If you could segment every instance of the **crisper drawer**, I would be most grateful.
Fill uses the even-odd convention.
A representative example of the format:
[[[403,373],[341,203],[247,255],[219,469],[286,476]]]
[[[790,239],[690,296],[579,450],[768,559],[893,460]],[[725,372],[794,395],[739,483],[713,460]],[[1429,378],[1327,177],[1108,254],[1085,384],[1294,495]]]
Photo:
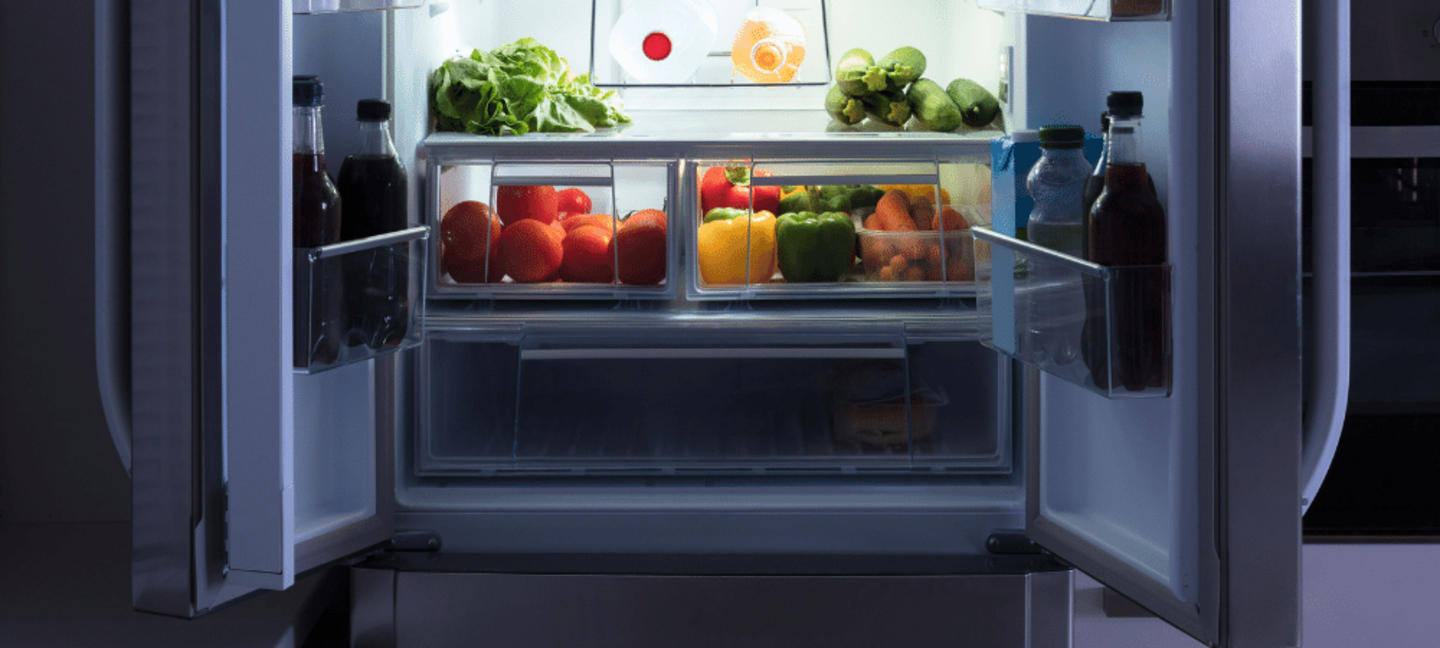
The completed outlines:
[[[701,159],[692,161],[685,186],[694,188],[694,198],[685,208],[691,228],[685,236],[690,299],[705,300],[973,297],[975,285],[970,226],[990,222],[989,166],[964,160],[846,159],[788,159]]]
[[[973,341],[906,344],[902,336],[824,334],[765,338],[717,329],[691,329],[608,335],[532,334],[505,341],[465,332],[432,332],[423,354],[419,397],[421,417],[414,469],[418,475],[495,477],[698,476],[855,475],[869,473],[1010,473],[1013,455],[1008,405],[1008,364]]]
[[[1103,267],[982,228],[975,228],[977,270],[980,286],[977,304],[983,322],[981,340],[987,346],[1069,382],[1110,398],[1161,398],[1170,395],[1172,380],[1171,266]]]
[[[431,159],[427,181],[427,217],[440,233],[431,246],[438,262],[428,279],[432,299],[663,299],[673,297],[673,253],[669,226],[675,162],[663,160],[553,160],[538,162],[443,157]]]

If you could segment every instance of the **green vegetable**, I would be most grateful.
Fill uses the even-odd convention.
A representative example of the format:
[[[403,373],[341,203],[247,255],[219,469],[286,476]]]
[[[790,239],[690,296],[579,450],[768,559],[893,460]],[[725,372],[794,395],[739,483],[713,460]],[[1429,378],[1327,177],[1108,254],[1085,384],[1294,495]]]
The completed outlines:
[[[852,209],[867,208],[875,206],[886,191],[874,185],[854,185],[853,189],[849,195]]]
[[[846,125],[853,125],[858,123],[866,117],[865,108],[861,100],[846,93],[839,84],[831,86],[826,96],[824,104],[827,112],[837,121]]]
[[[785,194],[781,197],[779,205],[779,215],[806,211],[812,210],[812,198],[807,190],[802,189],[793,192]]]
[[[727,207],[716,207],[707,212],[703,219],[703,223],[707,223],[719,220],[731,220],[739,217],[743,217],[750,213],[748,209]]]
[[[779,270],[787,282],[834,282],[843,281],[854,265],[854,250],[856,234],[853,223],[847,214],[836,212],[801,212],[781,216],[777,222],[777,250]]]
[[[896,127],[902,127],[911,115],[910,107],[903,94],[886,90],[870,95],[863,99],[867,113],[871,117],[885,124]]]
[[[926,58],[917,48],[905,46],[897,49],[888,54],[875,65],[885,71],[890,89],[899,90],[920,78],[926,70],[927,64]]]
[[[972,80],[961,78],[953,81],[946,87],[946,92],[960,110],[964,124],[973,128],[979,128],[988,125],[996,118],[1000,109],[998,101],[989,91]]]
[[[430,110],[439,131],[463,132],[490,135],[524,134],[528,132],[591,132],[597,127],[608,127],[630,121],[616,92],[600,89],[590,83],[588,76],[572,74],[567,62],[552,50],[529,38],[524,38],[489,52],[474,50],[469,57],[456,57],[443,62],[429,77]]]
[[[862,96],[882,88],[873,88],[868,85],[864,77],[875,64],[873,56],[864,49],[854,48],[844,53],[841,57],[837,66],[836,75],[836,87],[840,88],[844,94],[854,97]]]
[[[960,109],[939,84],[929,79],[922,78],[914,82],[907,91],[907,99],[915,116],[925,128],[935,131],[946,132],[955,130],[962,124],[963,118]]]

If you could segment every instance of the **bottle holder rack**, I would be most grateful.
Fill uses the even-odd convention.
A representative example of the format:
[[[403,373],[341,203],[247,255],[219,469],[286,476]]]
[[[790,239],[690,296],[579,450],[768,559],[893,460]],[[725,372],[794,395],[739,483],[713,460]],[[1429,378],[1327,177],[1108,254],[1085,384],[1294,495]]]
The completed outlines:
[[[971,229],[975,240],[977,295],[982,344],[1071,383],[1112,399],[1161,398],[1169,396],[1172,386],[1171,266],[1167,265],[1106,267],[1072,257],[980,227]]]

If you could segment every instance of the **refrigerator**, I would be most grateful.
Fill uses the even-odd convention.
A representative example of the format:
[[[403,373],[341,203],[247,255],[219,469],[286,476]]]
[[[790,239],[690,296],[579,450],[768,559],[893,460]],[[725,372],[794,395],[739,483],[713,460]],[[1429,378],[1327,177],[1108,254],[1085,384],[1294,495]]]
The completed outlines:
[[[115,283],[101,300],[100,360],[111,430],[134,481],[133,598],[137,609],[189,618],[278,589],[319,568],[349,568],[353,585],[352,640],[358,645],[436,645],[487,633],[497,642],[675,643],[688,630],[802,642],[924,615],[933,627],[895,639],[946,637],[989,645],[1068,645],[1073,570],[1079,570],[1209,646],[1299,646],[1300,515],[1324,477],[1345,403],[1348,109],[1347,6],[1301,3],[986,0],[952,3],[809,0],[673,3],[677,14],[709,6],[717,38],[695,70],[655,81],[619,64],[611,33],[673,16],[622,0],[525,3],[506,0],[283,0],[275,3],[134,1],[112,4],[107,38],[130,59],[105,107],[127,159],[129,201],[97,218],[98,263]],[[1116,272],[1031,245],[1017,236],[1025,171],[1002,152],[1037,127],[1072,122],[1095,132],[1108,90],[1144,92],[1144,155],[1167,216],[1168,376],[1134,393],[1046,352],[1020,321],[1054,294],[1032,284],[1042,269],[1068,273],[1064,286],[1109,285]],[[927,186],[932,208],[953,207],[969,227],[935,236],[939,258],[968,263],[964,271],[897,281],[860,260],[844,282],[788,283],[764,265],[726,281],[707,273],[701,184],[711,167],[747,169],[754,191],[809,185]],[[661,281],[515,282],[513,277],[457,281],[444,258],[443,215],[466,199],[497,205],[503,187],[576,187],[613,215],[658,209],[666,220]],[[374,96],[392,104],[394,143],[407,173],[409,229],[366,241],[298,251],[292,243],[292,77],[308,73],[325,82],[324,135],[330,173],[355,146],[354,102]],[[483,135],[436,132],[429,78],[448,59],[524,39],[535,38],[622,102],[631,122],[583,133]],[[864,122],[847,128],[822,109],[843,53],[859,46],[880,56],[906,45],[926,53],[926,79],[972,79],[998,97],[1001,112],[990,124],[942,132]],[[408,328],[398,345],[295,358],[330,260],[377,252],[405,260]],[[806,57],[793,81],[755,84],[732,74],[728,35],[754,6],[782,8],[805,23]],[[1301,289],[1301,13],[1314,11],[1321,27],[1302,39],[1324,59],[1315,80],[1315,290]],[[636,609],[664,610],[642,639],[627,617]],[[747,269],[762,238],[753,220],[740,239]],[[725,620],[738,607],[774,624],[741,629]]]

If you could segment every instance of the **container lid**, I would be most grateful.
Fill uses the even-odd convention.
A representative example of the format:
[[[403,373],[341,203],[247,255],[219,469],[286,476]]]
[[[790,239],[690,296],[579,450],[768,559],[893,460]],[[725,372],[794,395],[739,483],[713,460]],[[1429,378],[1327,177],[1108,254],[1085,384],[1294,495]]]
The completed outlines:
[[[292,80],[293,106],[316,107],[323,105],[323,85],[318,76],[308,75],[295,75]]]
[[[1053,125],[1039,128],[1039,140],[1041,148],[1062,149],[1083,148],[1086,133],[1079,125]]]
[[[1111,91],[1107,97],[1107,105],[1112,118],[1119,119],[1141,116],[1143,108],[1143,93],[1136,91]]]
[[[377,99],[363,99],[358,102],[357,107],[357,120],[362,121],[371,122],[386,121],[391,117],[391,106],[388,102]]]

